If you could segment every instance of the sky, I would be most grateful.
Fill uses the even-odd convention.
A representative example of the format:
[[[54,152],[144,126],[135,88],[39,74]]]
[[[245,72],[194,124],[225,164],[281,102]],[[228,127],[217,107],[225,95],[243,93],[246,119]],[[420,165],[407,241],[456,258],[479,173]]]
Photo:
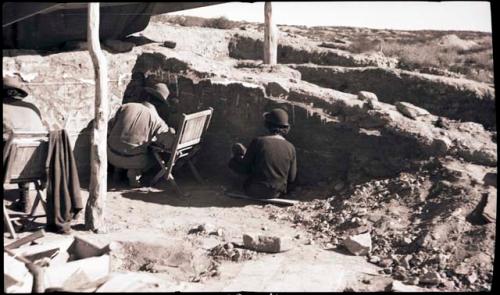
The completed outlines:
[[[374,2],[361,1],[339,2],[301,2],[272,2],[273,18],[277,24],[316,26],[342,26],[365,27],[379,29],[419,30],[423,29],[440,30],[463,30],[491,32],[492,28],[490,3],[485,1],[465,1],[421,2],[400,1],[394,2]],[[186,15],[210,18],[223,16],[232,20],[244,20],[252,22],[264,22],[264,2],[245,3],[241,2],[232,2],[172,13],[176,15]]]

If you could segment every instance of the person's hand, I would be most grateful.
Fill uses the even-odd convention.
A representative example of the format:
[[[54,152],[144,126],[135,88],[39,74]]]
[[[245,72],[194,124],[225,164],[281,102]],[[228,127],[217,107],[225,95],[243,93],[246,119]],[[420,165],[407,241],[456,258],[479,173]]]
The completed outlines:
[[[245,155],[246,151],[246,149],[244,145],[240,143],[234,143],[232,147],[232,151],[233,157],[241,157]]]

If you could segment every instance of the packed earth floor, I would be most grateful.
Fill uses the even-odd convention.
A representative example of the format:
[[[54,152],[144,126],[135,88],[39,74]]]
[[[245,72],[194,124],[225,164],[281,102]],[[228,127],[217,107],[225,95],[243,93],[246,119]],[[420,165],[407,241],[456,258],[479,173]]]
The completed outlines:
[[[495,233],[494,223],[486,224],[473,207],[474,200],[467,201],[470,195],[479,197],[490,188],[482,178],[484,170],[456,161],[435,159],[424,163],[421,170],[413,174],[403,173],[397,177],[371,181],[355,186],[339,183],[299,188],[292,197],[301,201],[293,206],[284,207],[245,200],[233,199],[224,195],[224,185],[200,185],[184,175],[179,180],[180,185],[191,196],[181,197],[163,181],[153,188],[128,189],[125,183],[110,183],[106,208],[106,229],[104,233],[96,234],[84,230],[82,216],[74,222],[72,235],[90,238],[105,243],[118,242],[120,246],[111,253],[112,272],[146,275],[152,283],[143,290],[156,291],[376,291],[485,290],[491,288]],[[243,247],[242,234],[255,234],[278,237],[286,244],[285,251],[278,253],[256,252]],[[354,256],[342,242],[350,236],[367,233],[372,237],[372,251],[367,255]],[[58,235],[49,234],[37,243],[60,239]],[[7,199],[16,191],[7,189]],[[88,191],[82,191],[85,200],[88,195]]]

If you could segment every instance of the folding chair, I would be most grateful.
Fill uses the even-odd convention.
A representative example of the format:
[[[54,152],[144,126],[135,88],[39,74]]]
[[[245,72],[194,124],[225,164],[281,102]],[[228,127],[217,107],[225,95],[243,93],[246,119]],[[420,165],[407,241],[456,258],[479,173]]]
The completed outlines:
[[[192,173],[199,182],[203,182],[203,181],[192,161],[194,154],[199,151],[202,137],[209,125],[213,111],[213,107],[196,113],[188,114],[183,114],[174,142],[171,148],[167,149],[158,145],[151,145],[151,148],[156,159],[161,166],[161,170],[153,179],[151,185],[156,184],[161,177],[165,177],[166,180],[171,182],[176,190],[180,195],[185,196],[177,185],[172,174],[173,167],[180,158],[185,158],[189,166]],[[170,153],[170,159],[165,163],[159,153]]]
[[[30,213],[17,212],[8,210],[3,204],[4,223],[6,223],[12,238],[16,239],[17,237],[11,221],[22,219],[31,219],[30,222],[32,222],[36,219],[42,217],[46,217],[46,215],[35,215],[37,207],[41,203],[46,214],[46,201],[42,194],[43,188],[43,183],[46,173],[45,166],[48,150],[48,132],[14,132],[10,140],[11,147],[9,159],[4,165],[4,184],[30,183],[34,182],[37,193],[35,200]]]

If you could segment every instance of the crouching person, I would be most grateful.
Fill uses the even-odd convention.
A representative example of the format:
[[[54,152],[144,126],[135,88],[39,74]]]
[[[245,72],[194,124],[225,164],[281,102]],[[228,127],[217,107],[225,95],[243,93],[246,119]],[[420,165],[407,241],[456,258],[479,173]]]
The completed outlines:
[[[269,134],[254,138],[247,149],[240,143],[234,144],[232,148],[233,155],[229,163],[229,167],[238,174],[248,175],[242,187],[247,195],[254,198],[278,198],[282,195],[287,193],[293,185],[296,179],[297,170],[296,153],[294,146],[283,137],[291,130],[288,121],[288,114],[282,109],[277,108],[269,112],[264,114],[264,124]]]
[[[157,109],[167,103],[169,92],[167,86],[162,83],[157,83],[153,88],[145,87],[145,89],[148,94],[141,102],[133,102],[122,105],[117,111],[115,117],[110,120],[109,125],[107,155],[108,153],[108,161],[116,168],[126,169],[130,186],[139,188],[141,175],[155,166],[155,158],[147,146],[155,139],[162,141],[171,142],[175,134],[175,130],[171,128],[162,120],[158,114]]]

